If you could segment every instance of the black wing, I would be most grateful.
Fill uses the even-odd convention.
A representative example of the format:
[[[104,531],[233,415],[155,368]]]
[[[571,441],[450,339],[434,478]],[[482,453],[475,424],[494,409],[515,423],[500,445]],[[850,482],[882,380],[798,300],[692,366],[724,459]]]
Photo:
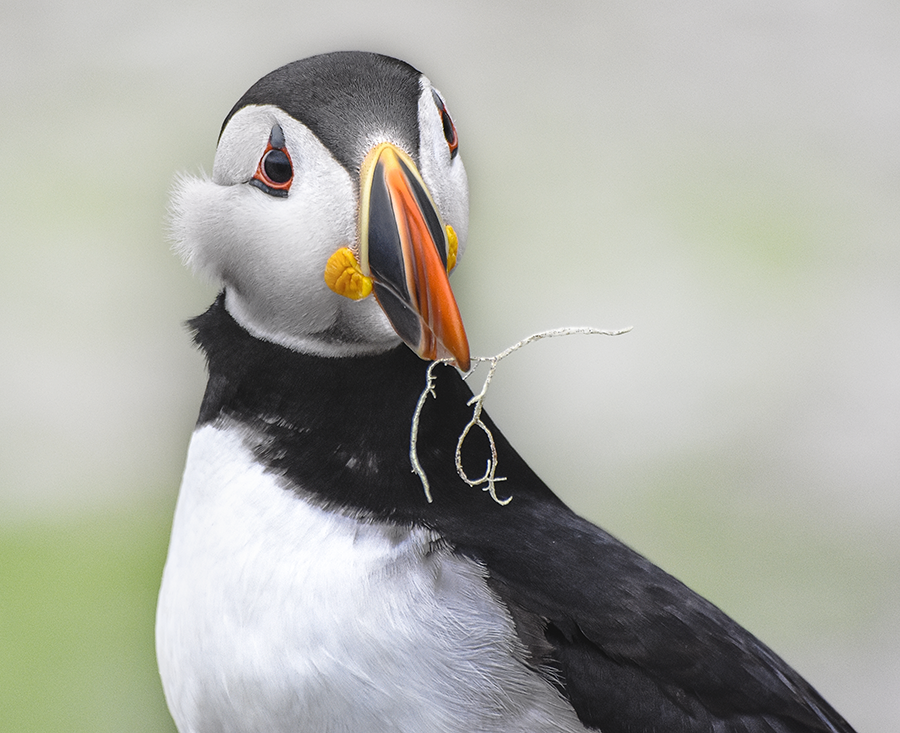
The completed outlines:
[[[437,512],[434,522],[460,550],[486,564],[494,590],[507,605],[537,667],[558,683],[584,723],[608,733],[694,732],[741,733],[852,733],[853,729],[799,674],[761,642],[709,602],[598,527],[568,510],[527,466],[487,417],[507,480],[498,486],[514,497],[509,505],[495,508],[482,505],[478,516]],[[472,476],[483,473],[483,457],[472,461]],[[460,492],[450,486],[434,490]]]

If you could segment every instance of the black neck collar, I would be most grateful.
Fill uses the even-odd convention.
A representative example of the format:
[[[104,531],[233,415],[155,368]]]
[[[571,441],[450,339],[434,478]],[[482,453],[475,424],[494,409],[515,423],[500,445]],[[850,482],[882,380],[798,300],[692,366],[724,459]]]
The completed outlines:
[[[241,423],[260,437],[254,448],[259,460],[284,479],[287,487],[328,507],[380,518],[439,526],[443,519],[512,510],[499,506],[479,488],[466,485],[457,474],[454,463],[457,440],[471,415],[471,392],[455,369],[440,366],[434,370],[436,398],[429,398],[422,413],[417,444],[419,457],[431,484],[434,503],[428,504],[419,478],[412,471],[409,456],[410,423],[425,383],[428,364],[402,345],[383,354],[336,358],[303,354],[251,336],[227,312],[221,294],[208,311],[190,322],[197,342],[208,358],[209,380],[197,425],[226,421]],[[513,500],[521,504],[528,494],[553,497],[491,424],[500,454],[499,475],[518,476],[523,482],[509,481],[499,486],[527,495]],[[482,476],[489,451],[487,442],[476,429],[466,441],[462,462],[470,476]]]

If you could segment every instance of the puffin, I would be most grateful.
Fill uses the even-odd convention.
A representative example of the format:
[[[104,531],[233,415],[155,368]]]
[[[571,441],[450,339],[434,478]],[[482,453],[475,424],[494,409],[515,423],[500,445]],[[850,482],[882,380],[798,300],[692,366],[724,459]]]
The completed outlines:
[[[457,455],[457,443],[472,419],[472,393],[464,379],[473,362],[449,276],[463,257],[468,233],[468,190],[458,134],[443,96],[421,72],[403,61],[374,53],[336,52],[289,63],[261,78],[240,98],[223,121],[211,176],[182,176],[176,183],[170,210],[176,247],[191,268],[221,286],[212,307],[188,323],[207,364],[209,379],[189,447],[157,605],[156,654],[167,704],[180,733],[576,733],[852,733],[853,729],[811,685],[768,647],[711,603],[564,504],[529,467],[485,412]],[[461,478],[480,475],[494,450],[500,464],[506,502]],[[410,461],[411,419],[418,417],[415,450],[429,493]],[[424,389],[433,397],[419,406]]]

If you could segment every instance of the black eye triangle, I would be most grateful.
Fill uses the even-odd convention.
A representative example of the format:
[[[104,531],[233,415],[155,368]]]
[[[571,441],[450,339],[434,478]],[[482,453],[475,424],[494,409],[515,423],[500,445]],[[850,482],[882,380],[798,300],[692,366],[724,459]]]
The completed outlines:
[[[269,141],[270,145],[273,149],[283,149],[285,146],[285,140],[283,131],[280,125],[276,123],[273,127],[271,132]]]

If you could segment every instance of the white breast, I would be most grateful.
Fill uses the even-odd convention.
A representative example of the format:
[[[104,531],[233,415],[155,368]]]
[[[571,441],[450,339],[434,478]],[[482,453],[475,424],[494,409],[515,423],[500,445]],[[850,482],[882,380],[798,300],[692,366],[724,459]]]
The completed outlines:
[[[485,584],[483,567],[454,554],[430,532],[364,521],[320,509],[287,490],[255,460],[247,445],[251,436],[238,427],[202,427],[193,436],[174,522],[157,614],[157,654],[168,704],[181,733],[321,732],[584,731],[571,708],[549,684],[524,665],[525,653],[508,614]]]

